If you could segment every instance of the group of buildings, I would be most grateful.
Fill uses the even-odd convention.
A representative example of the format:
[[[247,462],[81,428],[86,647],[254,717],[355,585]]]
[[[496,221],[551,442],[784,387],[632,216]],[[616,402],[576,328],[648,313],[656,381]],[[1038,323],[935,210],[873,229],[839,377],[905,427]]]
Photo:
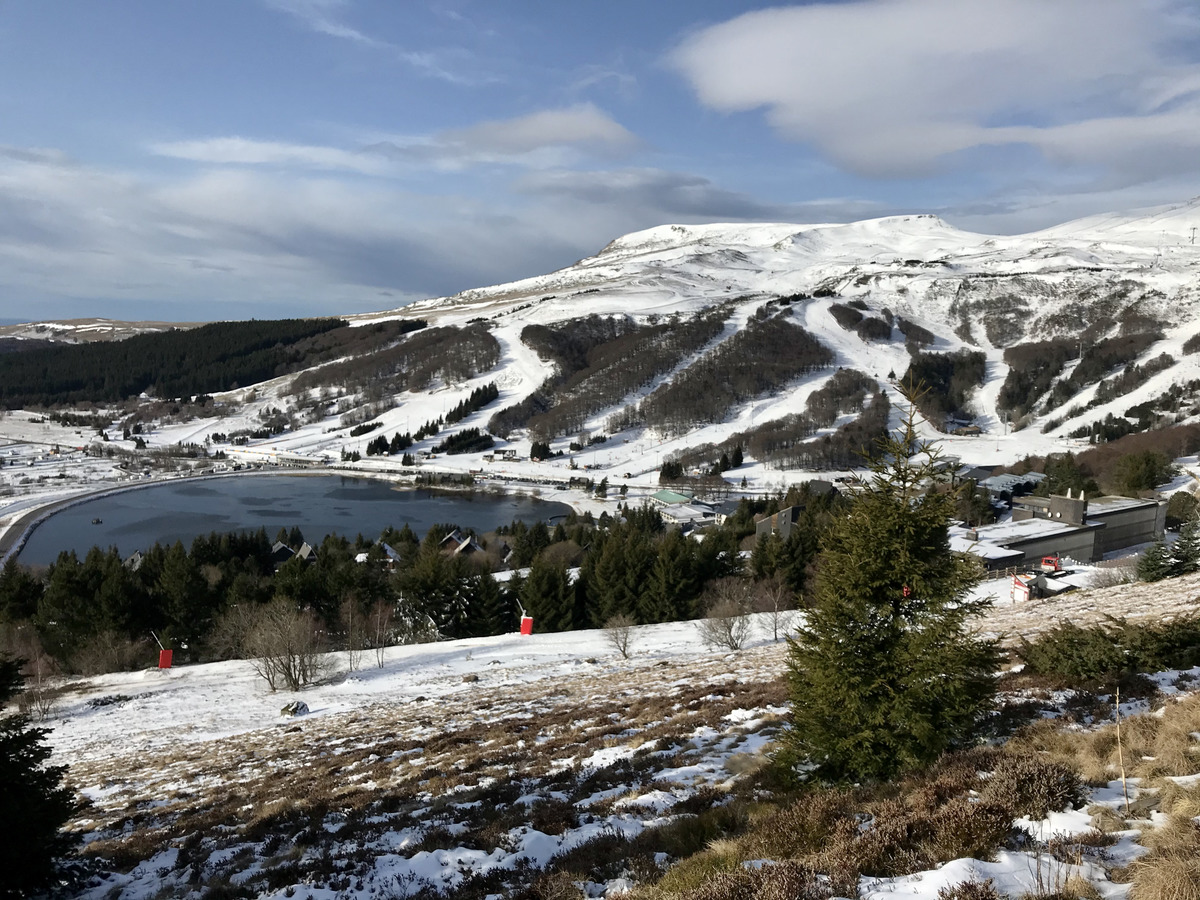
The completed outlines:
[[[1157,498],[1142,499],[1119,496],[1086,497],[1083,492],[1068,492],[1064,495],[1013,497],[1012,516],[1008,521],[974,528],[952,528],[951,548],[979,555],[990,571],[1030,566],[1047,556],[1069,557],[1080,562],[1094,562],[1113,552],[1159,540],[1164,534],[1167,502]]]
[[[989,571],[1014,571],[1038,567],[1045,557],[1069,558],[1081,563],[1097,562],[1110,553],[1162,539],[1165,528],[1167,502],[1159,498],[1132,498],[1121,496],[1088,496],[1068,490],[1065,495],[1035,496],[1031,494],[1046,477],[1038,472],[1021,475],[1006,474],[980,478],[976,483],[992,496],[1011,502],[1011,516],[994,524],[975,527],[957,526],[951,527],[951,549],[979,556]],[[798,508],[788,508],[757,522],[758,537],[774,532],[786,539],[799,514]]]

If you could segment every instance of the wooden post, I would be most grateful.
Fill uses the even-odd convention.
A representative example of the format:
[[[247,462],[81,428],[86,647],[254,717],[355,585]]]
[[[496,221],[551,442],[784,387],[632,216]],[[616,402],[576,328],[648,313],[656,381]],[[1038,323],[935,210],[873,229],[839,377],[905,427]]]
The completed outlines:
[[[1121,734],[1120,703],[1119,684],[1116,688],[1115,699],[1115,705],[1116,727],[1120,768],[1122,785],[1124,800],[1124,810],[1127,818],[1129,814],[1129,802],[1126,778],[1126,772],[1123,757],[1123,750]]]

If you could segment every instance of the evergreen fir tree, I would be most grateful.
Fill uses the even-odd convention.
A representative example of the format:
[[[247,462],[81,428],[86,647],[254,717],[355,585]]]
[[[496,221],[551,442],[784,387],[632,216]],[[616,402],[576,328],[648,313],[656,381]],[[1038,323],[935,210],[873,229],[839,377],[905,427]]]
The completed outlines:
[[[834,518],[825,534],[812,596],[815,605],[789,647],[791,726],[785,735],[790,761],[814,763],[818,777],[836,780],[883,780],[935,760],[941,753],[969,743],[976,734],[992,702],[997,654],[995,643],[976,639],[967,630],[968,620],[987,604],[967,599],[967,593],[980,577],[979,564],[949,548],[948,525],[955,505],[953,494],[926,490],[938,455],[936,449],[917,440],[911,412],[900,432],[884,440],[870,483],[844,514]]]
[[[65,767],[46,766],[51,751],[44,741],[45,729],[29,728],[27,716],[14,714],[0,717],[0,815],[0,897],[23,897],[36,890],[49,886],[55,875],[56,861],[70,850],[72,840],[59,830],[77,808],[71,792],[61,785]],[[21,690],[20,661],[0,656],[0,709]]]
[[[751,572],[756,579],[764,579],[775,575],[778,569],[780,557],[782,550],[782,540],[776,532],[771,532],[757,538],[749,559],[749,567]]]
[[[518,620],[515,602],[489,572],[473,574],[470,578],[471,592],[475,599],[474,605],[477,611],[472,624],[474,636],[494,636],[517,631]]]
[[[1185,523],[1180,530],[1179,535],[1172,548],[1172,555],[1175,563],[1174,574],[1186,574],[1200,570],[1200,517],[1193,515]]]
[[[534,562],[521,588],[521,602],[527,614],[533,617],[536,629],[540,632],[555,632],[571,630],[575,627],[575,591],[570,583],[565,567],[539,556]]]
[[[642,593],[637,604],[638,621],[644,624],[674,621],[687,617],[698,590],[695,577],[694,544],[677,530],[667,532],[659,545],[646,588]]]
[[[1137,567],[1137,572],[1139,580],[1147,582],[1157,581],[1178,574],[1177,567],[1178,565],[1172,549],[1165,541],[1160,540],[1145,552],[1139,561]]]
[[[17,564],[15,556],[10,556],[0,571],[0,621],[14,622],[34,617],[43,589],[41,582],[31,574],[29,570]]]

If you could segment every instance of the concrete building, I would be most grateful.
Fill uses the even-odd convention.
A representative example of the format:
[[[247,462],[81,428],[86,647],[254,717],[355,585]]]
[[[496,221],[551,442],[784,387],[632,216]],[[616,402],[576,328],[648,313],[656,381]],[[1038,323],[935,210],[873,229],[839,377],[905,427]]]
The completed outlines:
[[[1075,497],[1069,488],[1067,495],[1053,495],[1049,497],[1023,497],[1012,501],[1012,521],[1022,521],[1035,518],[1052,520],[1078,526],[1083,525],[1088,517],[1088,501],[1082,491]]]
[[[1014,499],[1012,520],[971,530],[960,528],[952,529],[952,535],[971,545],[963,548],[981,557],[989,568],[1006,568],[1001,563],[1006,557],[1000,550],[1019,551],[1022,557],[1017,566],[1035,565],[1043,556],[1058,555],[1084,562],[1098,561],[1107,553],[1158,540],[1165,529],[1166,501],[1107,496],[1091,499],[1068,492],[1068,494]]]
[[[678,491],[670,489],[662,489],[649,496],[649,500],[661,507],[680,504],[687,504],[693,501],[693,494],[689,491]]]
[[[708,507],[693,503],[689,504],[680,503],[668,505],[661,508],[660,513],[664,521],[673,525],[699,527],[715,523],[715,517],[713,511]]]
[[[1161,539],[1164,533],[1167,501],[1155,499],[1139,499],[1116,496],[1103,496],[1089,501],[1086,520],[1090,523],[1102,523],[1105,527],[1099,538],[1099,555],[1140,544],[1153,542]]]

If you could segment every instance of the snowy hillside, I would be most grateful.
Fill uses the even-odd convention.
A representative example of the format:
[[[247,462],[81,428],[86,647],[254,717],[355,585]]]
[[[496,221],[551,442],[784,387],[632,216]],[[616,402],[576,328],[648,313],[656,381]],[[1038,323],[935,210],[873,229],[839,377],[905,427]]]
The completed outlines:
[[[621,658],[603,631],[483,638],[387,649],[348,672],[344,653],[336,659],[337,677],[302,694],[271,694],[243,661],[102,676],[72,683],[45,719],[57,760],[69,766],[69,782],[92,802],[69,825],[86,849],[90,873],[67,895],[84,899],[231,896],[342,898],[533,896],[555,872],[566,887],[559,896],[617,897],[708,842],[701,816],[717,817],[764,768],[788,713],[782,643],[774,643],[766,619],[757,622],[748,647],[733,653],[705,647],[693,622],[635,628],[628,659]],[[958,857],[937,868],[903,868],[895,878],[861,877],[857,896],[936,899],[940,888],[989,877],[1004,896],[1024,896],[1047,879],[1084,878],[1104,897],[1128,897],[1128,885],[1111,882],[1110,872],[1147,852],[1138,829],[1152,826],[1141,814],[1122,822],[1120,781],[1090,789],[1087,804],[1012,824],[1045,841],[1086,843],[1102,807],[1115,826],[1104,853],[1054,858],[1039,844],[999,851],[992,859]],[[1185,699],[1200,671],[1156,677],[1164,696]],[[1129,604],[1157,614],[1159,585],[1140,585]],[[1068,611],[1058,599],[1043,602],[1016,631]],[[279,708],[300,697],[310,712],[296,718],[281,714]],[[985,629],[1010,628],[1003,613],[984,622]],[[1144,700],[1122,704],[1126,715],[1147,709]],[[700,844],[684,851],[689,828],[701,834]],[[1135,777],[1129,791],[1136,801],[1142,788]],[[1045,705],[1070,701],[1069,690]],[[762,852],[758,865],[780,861]]]
[[[693,316],[727,302],[735,306],[722,339],[730,338],[775,298],[791,296],[790,318],[832,351],[835,363],[826,372],[794,379],[780,389],[738,402],[720,422],[689,429],[684,438],[652,428],[633,428],[621,438],[666,456],[688,446],[716,444],[734,434],[804,409],[807,398],[837,366],[855,369],[879,381],[895,405],[901,394],[885,378],[903,375],[911,359],[900,319],[931,333],[927,351],[979,350],[986,356],[986,374],[967,406],[983,435],[950,439],[952,452],[978,463],[1010,462],[1024,455],[1063,448],[1067,435],[1160,397],[1174,386],[1184,399],[1144,415],[1180,419],[1191,415],[1200,364],[1183,346],[1200,328],[1200,249],[1193,242],[1200,220],[1200,200],[1179,206],[1082,220],[1030,235],[997,237],[960,232],[935,216],[892,217],[843,225],[731,224],[659,227],[617,238],[595,256],[553,273],[354,319],[364,323],[390,317],[420,317],[440,326],[484,319],[505,350],[499,367],[480,379],[496,378],[505,389],[500,405],[520,400],[554,369],[521,342],[522,329],[531,324],[553,327],[589,315],[633,317],[637,321]],[[1012,369],[1006,350],[1055,339],[1071,345],[1071,356],[1017,409],[1003,389]],[[896,319],[888,338],[864,337],[839,322],[833,306],[857,306],[864,318]],[[1129,341],[1114,354],[1099,354],[1100,373],[1072,381],[1081,354]],[[616,407],[594,414],[585,430],[604,433]],[[610,446],[598,462],[622,469],[633,461]],[[1117,385],[1112,377],[1152,359],[1158,362],[1141,374]],[[771,465],[749,477],[771,480]],[[622,401],[626,407],[644,398],[644,391]],[[686,362],[666,378],[678,377]]]
[[[760,491],[853,465],[846,453],[814,458],[804,449],[828,438],[849,447],[878,425],[865,421],[889,408],[893,424],[903,398],[897,386],[915,352],[972,355],[982,380],[953,408],[960,421],[930,420],[927,431],[966,462],[988,466],[1078,445],[1099,428],[1135,430],[1192,418],[1200,408],[1200,341],[1188,342],[1200,329],[1200,200],[1179,206],[1085,219],[1024,236],[989,236],[959,231],[933,215],[900,216],[839,225],[756,224],[666,225],[617,238],[594,256],[553,273],[348,319],[357,326],[420,318],[429,326],[347,360],[217,395],[219,415],[202,419],[151,411],[154,425],[145,438],[149,449],[207,442],[237,462],[315,462],[398,473],[399,454],[368,455],[369,442],[437,426],[408,449],[423,472],[565,484],[576,468],[636,491],[653,488],[664,461],[681,459],[688,471],[705,471],[738,442],[747,446],[745,463],[723,475],[730,486]],[[492,452],[423,456],[459,430],[489,428],[498,439]],[[46,425],[34,430],[17,415],[0,426],[0,435],[19,442],[44,439]],[[478,390],[495,386],[496,398],[458,420],[436,424]],[[545,440],[553,456],[541,463],[529,458],[534,440]],[[860,372],[865,380],[832,382],[839,368]],[[944,434],[969,421],[980,433]]]

